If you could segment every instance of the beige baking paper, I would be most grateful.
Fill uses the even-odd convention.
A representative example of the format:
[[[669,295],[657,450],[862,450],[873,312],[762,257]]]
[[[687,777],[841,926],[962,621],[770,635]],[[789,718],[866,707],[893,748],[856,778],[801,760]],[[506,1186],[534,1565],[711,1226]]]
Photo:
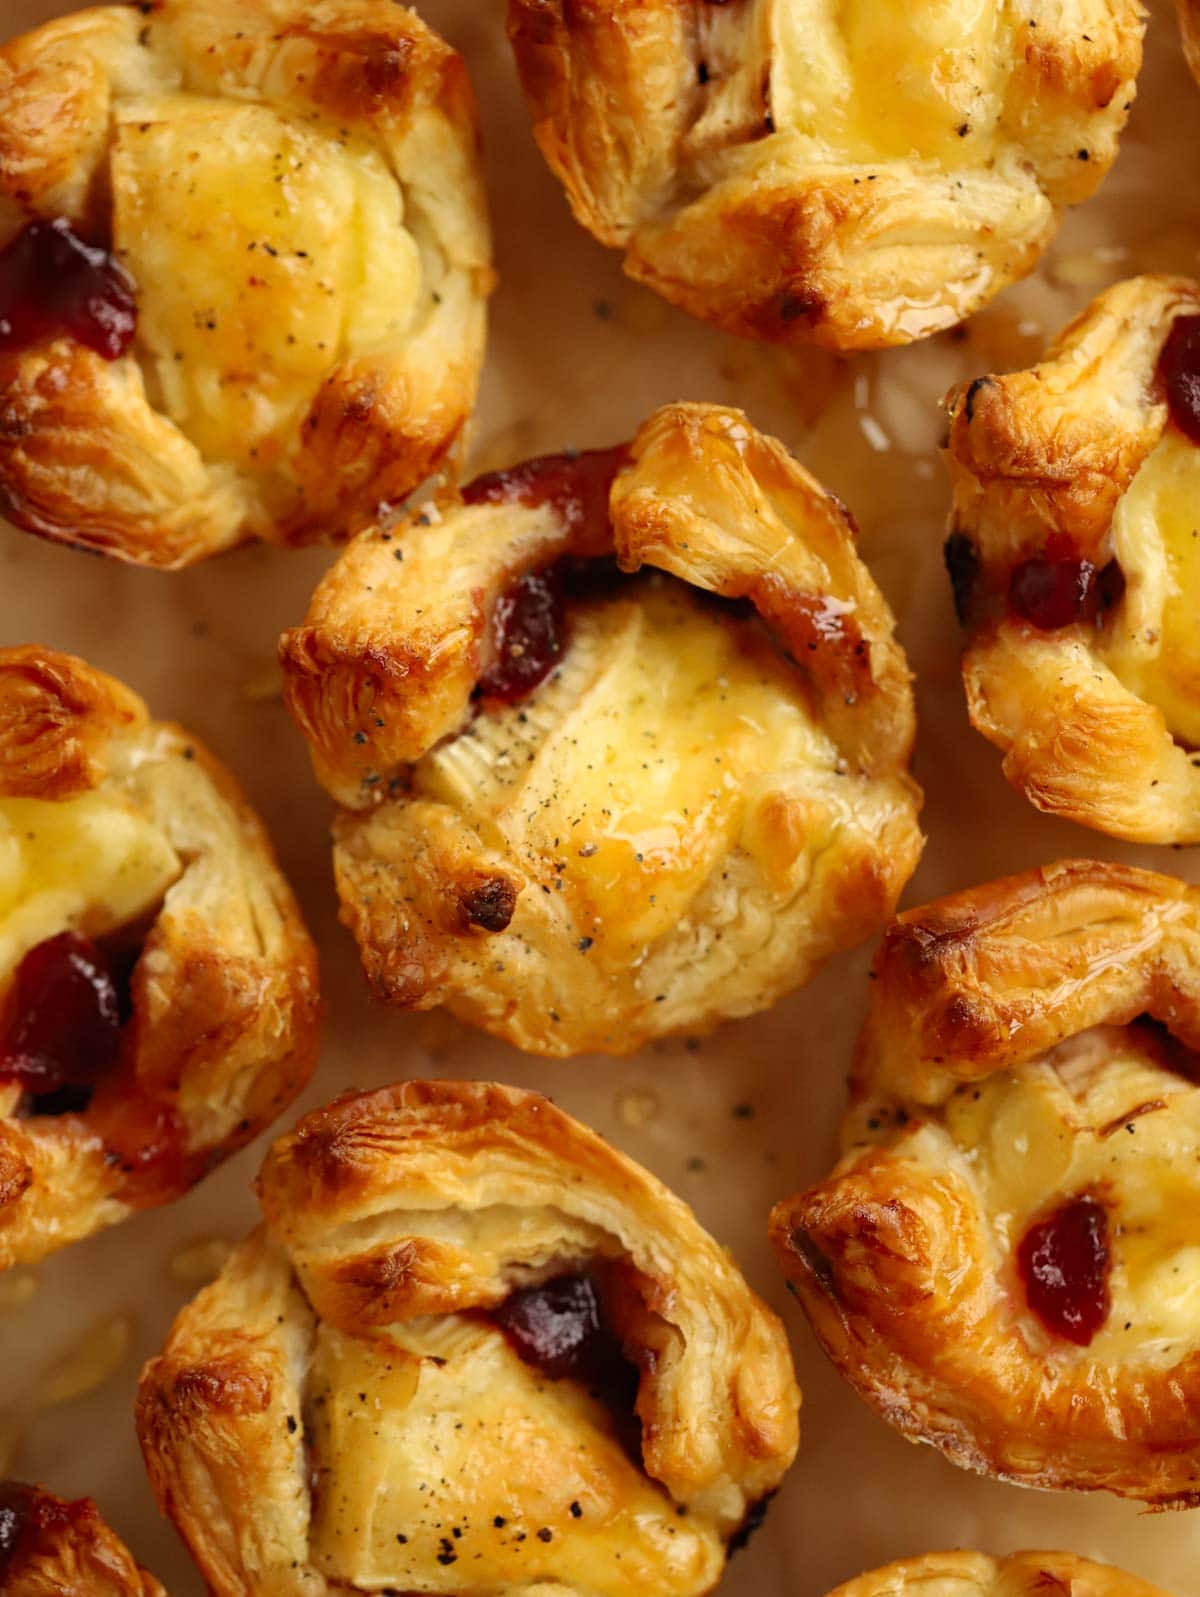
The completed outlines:
[[[976,1479],[897,1437],[834,1376],[781,1285],[763,1236],[771,1202],[822,1175],[830,1164],[852,1040],[865,1003],[868,949],[834,960],[818,980],[771,1013],[699,1042],[663,1044],[626,1063],[594,1057],[555,1065],[529,1060],[441,1016],[403,1017],[370,1006],[348,938],[337,926],[325,837],[330,812],[278,698],[273,646],[281,628],[299,621],[328,553],[285,554],[255,547],[175,577],[138,572],[48,546],[0,524],[0,642],[36,641],[78,652],[133,684],[160,714],[182,720],[231,764],[262,812],[320,943],[329,1011],[323,1063],[303,1105],[409,1076],[493,1077],[542,1089],[649,1166],[684,1196],[788,1321],[805,1395],[801,1454],[757,1539],[731,1566],[727,1597],[818,1597],[839,1580],[884,1561],[941,1546],[1061,1547],[1118,1562],[1184,1597],[1200,1597],[1200,1514],[1146,1514],[1110,1498],[1041,1494]],[[957,666],[959,639],[940,558],[947,493],[938,457],[939,397],[959,377],[1023,363],[1106,282],[1140,270],[1200,271],[1200,96],[1182,62],[1172,6],[1154,5],[1139,100],[1117,166],[1098,198],[1072,217],[1039,276],[1005,295],[961,334],[850,363],[754,348],[708,331],[623,279],[617,261],[577,229],[533,145],[502,28],[503,0],[425,0],[425,16],[466,54],[481,101],[500,284],[470,466],[494,467],[533,453],[619,441],[656,404],[682,398],[735,403],[784,440],[857,514],[862,551],[890,599],[916,675],[920,722],[915,773],[926,788],[929,844],[906,904],[1058,857],[1091,853],[1196,875],[1195,853],[1126,848],[1035,814],[1004,784],[997,754],[968,728]],[[197,1597],[203,1586],[149,1497],[131,1422],[137,1373],[210,1260],[209,1241],[238,1238],[256,1219],[251,1186],[261,1142],[171,1208],[142,1216],[0,1286],[0,1449],[16,1472],[68,1495],[91,1494],[140,1559],[179,1597]],[[65,8],[48,0],[0,0],[0,33],[15,32]]]

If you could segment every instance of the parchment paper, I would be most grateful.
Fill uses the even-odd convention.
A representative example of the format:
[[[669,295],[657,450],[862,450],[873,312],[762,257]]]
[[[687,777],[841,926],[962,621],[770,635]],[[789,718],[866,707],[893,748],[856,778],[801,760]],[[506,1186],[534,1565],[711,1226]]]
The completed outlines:
[[[763,1235],[770,1203],[825,1173],[831,1161],[851,1044],[864,1008],[868,949],[834,960],[811,986],[768,1014],[701,1041],[657,1046],[629,1063],[590,1057],[561,1065],[534,1062],[441,1016],[401,1017],[370,1005],[349,939],[336,925],[326,835],[330,810],[275,692],[274,640],[300,618],[328,551],[287,554],[254,547],[175,577],[141,573],[50,547],[0,524],[0,642],[38,641],[76,651],[132,683],[161,715],[181,719],[230,763],[262,812],[320,943],[329,1009],[323,1062],[301,1108],[346,1089],[428,1074],[502,1079],[543,1089],[654,1170],[689,1201],[788,1321],[805,1396],[801,1454],[761,1533],[732,1566],[723,1590],[734,1597],[821,1597],[835,1582],[892,1558],[946,1546],[1061,1547],[1118,1562],[1186,1597],[1200,1597],[1200,1515],[1146,1513],[1110,1498],[1037,1493],[974,1478],[896,1436],[834,1376],[784,1291]],[[1140,97],[1116,167],[1099,196],[1073,216],[1038,276],[1004,295],[962,334],[842,365],[827,355],[784,355],[717,336],[623,279],[616,259],[578,230],[533,145],[502,28],[502,0],[423,0],[424,15],[467,55],[482,106],[499,272],[488,367],[470,455],[473,470],[505,464],[528,453],[616,442],[655,405],[682,397],[733,402],[788,443],[855,511],[863,551],[894,607],[917,679],[920,730],[915,771],[927,790],[925,859],[904,900],[909,903],[1068,854],[1112,857],[1196,876],[1195,852],[1128,848],[1036,814],[1003,782],[998,755],[968,728],[958,668],[959,639],[940,556],[948,492],[937,456],[940,395],[959,377],[1023,363],[1105,283],[1139,270],[1200,270],[1196,206],[1200,96],[1182,64],[1172,6],[1153,5]],[[27,1303],[0,1309],[0,1442],[18,1432],[11,1469],[67,1495],[88,1494],[175,1597],[197,1597],[203,1586],[147,1490],[131,1418],[138,1368],[193,1290],[171,1268],[185,1243],[240,1236],[257,1217],[250,1187],[262,1141],[168,1209],[144,1215],[47,1262]],[[110,1379],[77,1400],[34,1409],[58,1360],[119,1343],[122,1326],[133,1334]],[[67,8],[50,0],[0,0],[2,31],[10,34]]]

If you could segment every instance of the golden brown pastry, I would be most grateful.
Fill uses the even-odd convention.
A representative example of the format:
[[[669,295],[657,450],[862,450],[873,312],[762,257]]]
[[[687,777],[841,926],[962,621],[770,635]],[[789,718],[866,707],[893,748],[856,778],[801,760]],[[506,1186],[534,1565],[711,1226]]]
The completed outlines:
[[[166,1597],[165,1588],[150,1574],[135,1563],[128,1550],[101,1517],[91,1499],[62,1500],[40,1487],[0,1480],[0,1597]]]
[[[625,270],[693,314],[740,335],[782,342],[808,338],[842,350],[902,344],[958,322],[1032,268],[1053,235],[1063,207],[1086,199],[1109,168],[1133,98],[1145,15],[1138,0],[1083,0],[1069,8],[1028,0],[1017,5],[806,0],[509,0],[509,27],[541,149],[564,185],[576,216],[601,241],[625,251]]]
[[[754,1524],[796,1452],[798,1395],[783,1328],[684,1204],[645,1171],[538,1095],[487,1083],[410,1083],[343,1099],[308,1116],[270,1151],[258,1184],[266,1222],[177,1320],[164,1352],[143,1371],[137,1423],[155,1494],[182,1534],[216,1597],[395,1590],[472,1597],[517,1590],[552,1597],[681,1597],[713,1589],[728,1551]]]
[[[861,1395],[909,1438],[931,1442],[959,1465],[1031,1486],[1105,1490],[1155,1504],[1200,1504],[1200,899],[1200,890],[1169,877],[1112,864],[1071,860],[958,894],[898,917],[875,960],[871,1007],[859,1042],[841,1161],[826,1181],[775,1208],[770,1229],[785,1271],[827,1353]]]
[[[1004,774],[1036,807],[1129,840],[1160,843],[1200,841],[1200,635],[1194,623],[1200,598],[1200,546],[1194,509],[1200,490],[1200,285],[1187,279],[1142,276],[1110,288],[1064,331],[1033,370],[978,379],[951,394],[947,458],[954,488],[954,516],[946,553],[960,614],[971,630],[963,667],[972,724],[1004,752]]]
[[[1068,1553],[1054,1552],[1024,1552],[997,1559],[977,1552],[954,1551],[901,1560],[842,1584],[828,1597],[1167,1597],[1160,1589],[1121,1570]]]
[[[382,502],[402,498],[443,461],[471,411],[483,349],[491,251],[478,163],[475,107],[461,58],[406,8],[385,0],[155,0],[87,9],[51,22],[0,50],[0,508],[25,529],[144,565],[177,568],[255,536],[287,544],[354,531],[373,520]]]
[[[216,1163],[257,1134],[301,1088],[316,1062],[318,1019],[316,953],[263,831],[229,773],[179,727],[150,720],[134,693],[75,658],[38,647],[0,648],[0,1269],[26,1262],[184,1192]]]
[[[335,866],[342,907],[377,995],[408,1008],[445,1004],[460,1017],[543,1055],[633,1051],[650,1039],[757,1011],[805,981],[823,958],[866,937],[886,920],[920,853],[919,792],[907,774],[914,727],[909,673],[885,602],[856,553],[853,524],[842,506],[737,410],[691,404],[665,407],[643,424],[631,448],[545,458],[479,479],[457,497],[355,541],[319,586],[305,623],[282,639],[286,699],[311,748],[318,777],[344,807],[335,827]]]

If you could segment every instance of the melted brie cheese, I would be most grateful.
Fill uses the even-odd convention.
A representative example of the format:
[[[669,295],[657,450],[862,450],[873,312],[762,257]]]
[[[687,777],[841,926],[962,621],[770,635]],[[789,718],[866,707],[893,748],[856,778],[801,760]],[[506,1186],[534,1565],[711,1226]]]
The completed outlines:
[[[1108,1212],[1112,1305],[1108,1320],[1088,1348],[1091,1355],[1105,1360],[1126,1357],[1174,1359],[1200,1339],[1200,1088],[1164,1066],[1153,1038],[1134,1028],[1096,1028],[1063,1044],[1043,1059],[959,1089],[946,1107],[946,1129],[966,1156],[1000,1252],[1010,1263],[1012,1293],[1019,1304],[1023,1292],[1010,1261],[1026,1229],[1060,1204],[1084,1193],[1094,1196]]]
[[[674,927],[733,847],[755,855],[770,846],[759,828],[756,801],[763,779],[775,775],[784,783],[800,769],[836,769],[838,751],[809,715],[796,675],[748,624],[732,621],[704,607],[680,584],[662,578],[638,583],[635,596],[581,606],[572,613],[570,641],[561,666],[520,705],[484,712],[465,733],[432,751],[416,769],[415,791],[451,804],[490,842],[516,854],[545,890],[572,894],[578,924],[597,941],[597,953],[628,962],[633,951]]]
[[[1163,711],[1171,735],[1189,746],[1200,748],[1200,553],[1200,449],[1174,430],[1169,430],[1138,471],[1118,505],[1112,527],[1113,551],[1127,580],[1124,598],[1100,636],[1101,656],[1126,688]]]
[[[952,167],[978,162],[981,137],[992,135],[1001,109],[999,88],[998,9],[993,0],[929,0],[917,6],[909,0],[843,0],[804,4],[772,0],[769,23],[772,46],[771,102],[776,129],[788,128],[824,147],[836,142],[841,157],[865,161],[913,158]]]
[[[277,461],[325,375],[339,360],[399,337],[411,324],[422,280],[418,248],[405,227],[401,189],[378,150],[290,118],[263,106],[186,94],[123,102],[118,109],[112,168],[115,245],[138,283],[138,347],[153,399],[209,459],[265,472]]]
[[[24,954],[36,944],[69,928],[95,937],[132,923],[153,910],[181,870],[180,860],[161,831],[117,794],[97,791],[64,802],[11,798],[0,798],[0,988],[5,983]]]
[[[351,1337],[323,1324],[309,1376],[309,1426],[317,1475],[311,1544],[314,1563],[330,1578],[357,1588],[468,1594],[514,1590],[551,1579],[600,1597],[641,1590],[671,1597],[708,1591],[720,1575],[723,1555],[716,1533],[677,1513],[668,1495],[643,1475],[615,1440],[605,1409],[574,1380],[549,1381],[519,1360],[500,1332],[483,1320],[449,1318],[410,1323],[374,1340]]]

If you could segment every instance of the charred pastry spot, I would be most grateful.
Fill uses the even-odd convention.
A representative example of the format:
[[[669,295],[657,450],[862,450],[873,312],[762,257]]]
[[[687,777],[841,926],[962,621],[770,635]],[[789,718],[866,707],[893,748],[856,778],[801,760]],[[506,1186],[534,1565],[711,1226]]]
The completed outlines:
[[[728,1541],[727,1550],[731,1558],[745,1548],[755,1533],[760,1529],[764,1522],[772,1501],[776,1493],[771,1491],[750,1506],[741,1524]]]
[[[503,877],[494,877],[482,880],[461,892],[459,901],[461,912],[468,925],[476,926],[489,933],[503,932],[511,922],[517,899],[517,889],[511,880]]]
[[[790,1245],[816,1283],[828,1298],[836,1300],[838,1296],[836,1275],[832,1261],[817,1245],[808,1231],[802,1227],[794,1227],[790,1235]]]
[[[1073,1199],[1027,1230],[1017,1248],[1017,1264],[1029,1308],[1050,1333],[1080,1346],[1088,1346],[1107,1320],[1111,1307],[1109,1280],[1111,1265],[1108,1217],[1105,1207],[1091,1196]]]
[[[817,296],[807,296],[789,292],[781,295],[778,301],[778,316],[783,323],[788,324],[803,320],[810,323],[815,323],[824,311],[824,303]]]
[[[980,392],[985,388],[994,385],[994,379],[989,376],[982,376],[972,381],[968,387],[964,399],[963,412],[969,425],[974,419],[976,401]]]
[[[1171,422],[1193,443],[1200,444],[1200,314],[1176,316],[1164,344],[1157,364],[1157,377],[1165,395]]]
[[[110,253],[79,238],[65,219],[31,222],[0,254],[0,350],[22,350],[45,340],[68,335],[110,362],[123,355],[133,340],[137,321],[135,286],[127,271]]]
[[[966,625],[972,612],[980,565],[978,552],[972,540],[964,533],[955,531],[945,541],[943,552],[944,561],[951,585],[956,616],[961,625]]]

